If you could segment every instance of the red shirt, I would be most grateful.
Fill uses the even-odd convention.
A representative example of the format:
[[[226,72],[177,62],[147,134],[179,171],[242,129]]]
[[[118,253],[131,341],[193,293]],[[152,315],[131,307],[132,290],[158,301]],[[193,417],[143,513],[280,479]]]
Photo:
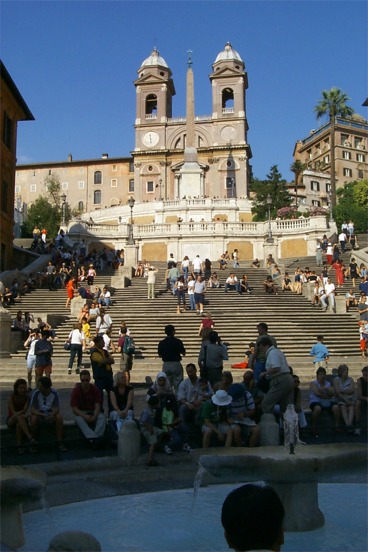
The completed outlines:
[[[83,411],[94,411],[96,403],[101,403],[101,394],[98,388],[93,384],[89,384],[88,392],[83,391],[80,382],[74,388],[71,395],[71,408],[75,407]]]

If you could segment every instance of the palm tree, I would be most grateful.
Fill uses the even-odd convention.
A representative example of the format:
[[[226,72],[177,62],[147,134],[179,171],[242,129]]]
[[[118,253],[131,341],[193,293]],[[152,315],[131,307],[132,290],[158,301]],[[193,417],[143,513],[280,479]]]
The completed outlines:
[[[301,160],[296,160],[290,167],[291,172],[293,172],[295,176],[295,191],[296,195],[295,202],[296,208],[298,205],[298,186],[300,175],[302,174],[306,167],[307,166],[300,161]]]
[[[354,112],[352,108],[346,105],[346,102],[350,100],[350,98],[338,88],[334,87],[329,90],[324,90],[322,93],[322,98],[315,107],[314,109],[317,119],[327,114],[330,119],[330,169],[331,191],[331,200],[332,208],[336,207],[336,186],[335,163],[335,119],[337,115],[344,118],[350,117]]]

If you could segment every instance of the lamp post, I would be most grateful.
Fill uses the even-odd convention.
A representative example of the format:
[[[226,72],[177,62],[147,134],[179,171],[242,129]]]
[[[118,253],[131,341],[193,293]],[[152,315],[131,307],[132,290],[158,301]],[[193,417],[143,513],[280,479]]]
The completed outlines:
[[[329,193],[329,222],[331,223],[333,222],[332,199],[332,191],[330,186],[329,190],[328,195]]]
[[[67,197],[65,193],[64,192],[61,196],[62,204],[61,208],[62,210],[62,225],[65,226],[65,217],[66,203],[66,199]]]
[[[273,242],[272,232],[271,225],[271,212],[272,198],[270,194],[268,194],[266,198],[266,200],[268,208],[268,234],[267,241],[271,243]]]
[[[133,230],[133,210],[135,202],[135,199],[132,197],[130,197],[128,201],[128,205],[131,211],[130,222],[129,234],[127,243],[130,245],[134,245]]]

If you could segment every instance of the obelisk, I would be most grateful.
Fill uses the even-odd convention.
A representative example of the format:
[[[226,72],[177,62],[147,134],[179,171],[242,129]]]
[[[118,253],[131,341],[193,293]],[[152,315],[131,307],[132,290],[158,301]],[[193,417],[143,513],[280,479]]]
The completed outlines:
[[[195,125],[194,102],[194,76],[192,66],[191,53],[190,49],[189,52],[186,85],[186,140],[184,154],[184,163],[180,171],[180,198],[186,197],[187,198],[199,197],[203,195],[201,183],[202,181],[202,171],[198,161],[198,155],[195,143]]]

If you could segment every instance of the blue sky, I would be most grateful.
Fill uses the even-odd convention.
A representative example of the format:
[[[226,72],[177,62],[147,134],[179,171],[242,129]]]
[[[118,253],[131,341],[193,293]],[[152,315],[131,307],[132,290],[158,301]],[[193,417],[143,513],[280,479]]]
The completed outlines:
[[[187,50],[193,50],[196,115],[211,114],[211,88],[208,76],[218,53],[229,40],[245,62],[249,83],[247,94],[248,140],[253,152],[252,166],[255,177],[264,179],[272,165],[277,164],[284,178],[291,179],[290,167],[295,142],[326,121],[315,121],[314,107],[321,97],[321,91],[336,86],[350,96],[349,106],[368,119],[367,109],[361,106],[367,94],[367,3],[363,1],[244,0],[96,1],[0,1],[1,33],[0,51],[2,59],[33,114],[36,121],[19,123],[17,156],[19,163],[65,160],[70,152],[74,160],[100,157],[105,151],[111,156],[128,156],[134,147],[135,89],[133,85],[140,64],[156,46],[172,70],[176,93],[173,102],[173,117],[185,116],[185,86]]]

